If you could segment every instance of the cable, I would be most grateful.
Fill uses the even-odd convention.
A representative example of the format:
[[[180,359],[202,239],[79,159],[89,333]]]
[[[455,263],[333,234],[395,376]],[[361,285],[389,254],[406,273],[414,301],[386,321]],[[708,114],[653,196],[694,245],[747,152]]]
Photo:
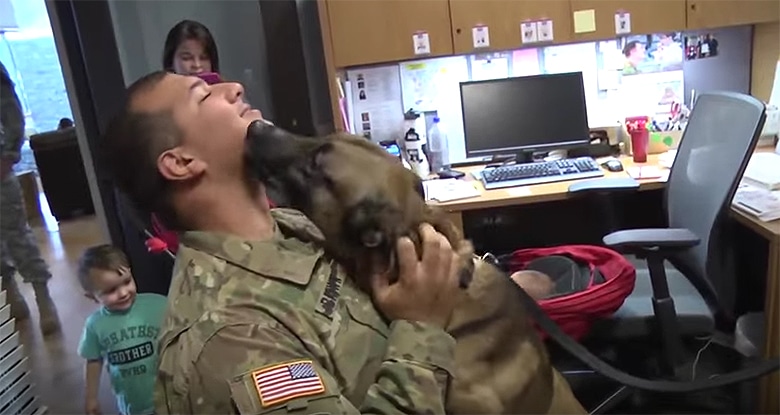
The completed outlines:
[[[701,347],[697,353],[693,363],[692,366],[691,380],[695,382],[696,376],[696,370],[697,366],[702,354],[708,347],[713,341],[713,337],[710,337],[703,347]],[[709,378],[712,379],[712,377]]]
[[[649,391],[667,393],[688,393],[717,388],[757,378],[776,371],[780,370],[780,359],[766,359],[750,367],[704,380],[683,381],[667,380],[650,380],[631,375],[619,370],[605,362],[593,354],[586,348],[563,331],[538,305],[536,301],[515,283],[512,284],[519,293],[520,300],[534,321],[542,327],[549,336],[568,352],[599,374],[626,386]]]

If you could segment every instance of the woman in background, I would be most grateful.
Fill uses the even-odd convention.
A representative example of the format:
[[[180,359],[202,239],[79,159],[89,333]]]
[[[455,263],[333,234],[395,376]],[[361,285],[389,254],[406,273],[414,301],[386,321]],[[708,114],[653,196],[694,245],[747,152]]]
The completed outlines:
[[[164,46],[162,63],[164,69],[182,75],[196,75],[210,72],[219,73],[219,57],[216,43],[208,28],[200,22],[189,20],[182,20],[169,30]]]

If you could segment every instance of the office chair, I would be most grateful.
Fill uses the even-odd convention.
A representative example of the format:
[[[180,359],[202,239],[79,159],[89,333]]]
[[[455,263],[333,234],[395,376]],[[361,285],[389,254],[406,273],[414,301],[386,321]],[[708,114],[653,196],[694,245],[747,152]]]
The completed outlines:
[[[612,318],[595,323],[590,337],[601,342],[614,343],[638,339],[659,340],[661,353],[661,377],[688,381],[690,372],[682,372],[685,362],[683,339],[712,335],[718,323],[725,321],[726,326],[733,326],[732,310],[737,279],[729,260],[724,222],[729,214],[731,201],[757,141],[765,120],[765,105],[751,96],[726,92],[713,92],[700,95],[684,133],[664,193],[664,202],[669,228],[661,229],[634,229],[617,231],[603,237],[604,244],[626,254],[638,269],[635,289]],[[633,393],[628,388],[623,387],[599,406],[595,412],[605,411]]]

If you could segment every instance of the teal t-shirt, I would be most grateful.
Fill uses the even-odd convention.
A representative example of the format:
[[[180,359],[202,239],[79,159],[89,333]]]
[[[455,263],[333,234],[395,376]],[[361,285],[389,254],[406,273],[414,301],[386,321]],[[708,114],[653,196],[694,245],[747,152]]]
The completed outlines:
[[[167,297],[152,293],[143,293],[137,295],[133,304],[128,310],[117,312],[102,307],[87,318],[78,349],[79,356],[89,360],[103,360],[109,375],[120,413],[125,415],[150,414],[154,412],[153,394],[158,362],[158,347],[157,338],[167,304]]]

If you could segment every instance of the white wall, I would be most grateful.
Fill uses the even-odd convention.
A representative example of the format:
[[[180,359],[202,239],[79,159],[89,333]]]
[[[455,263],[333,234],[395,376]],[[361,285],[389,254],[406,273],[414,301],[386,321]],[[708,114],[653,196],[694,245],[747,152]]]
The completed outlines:
[[[270,96],[268,92],[268,77],[265,40],[258,1],[182,0],[108,0],[126,85],[148,73],[162,68],[162,54],[165,38],[169,29],[179,21],[185,19],[197,20],[207,26],[215,38],[219,52],[221,73],[224,78],[238,81],[244,84],[248,99],[253,105],[261,109],[268,118],[273,118]]]

